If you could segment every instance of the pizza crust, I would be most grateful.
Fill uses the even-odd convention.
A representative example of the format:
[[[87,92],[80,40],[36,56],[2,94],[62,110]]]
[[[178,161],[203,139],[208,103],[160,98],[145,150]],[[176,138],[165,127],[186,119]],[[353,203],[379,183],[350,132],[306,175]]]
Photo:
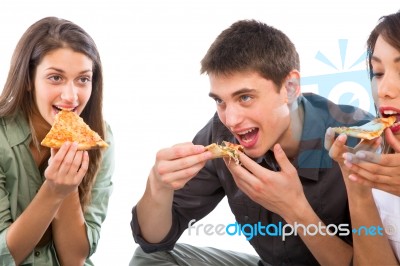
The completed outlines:
[[[385,129],[393,125],[396,121],[396,116],[389,116],[391,117],[381,118],[377,118],[365,124],[360,126],[348,127],[335,127],[333,128],[336,133],[341,134],[343,133],[349,136],[355,137],[357,138],[366,139],[370,140],[378,137],[383,133],[384,129]]]
[[[88,150],[100,148],[105,148],[109,146],[95,131],[91,130],[89,126],[84,122],[82,118],[78,116],[75,112],[65,110],[61,110],[55,117],[54,123],[52,127],[41,143],[41,145],[51,148],[59,149],[66,142],[78,142],[78,150]]]

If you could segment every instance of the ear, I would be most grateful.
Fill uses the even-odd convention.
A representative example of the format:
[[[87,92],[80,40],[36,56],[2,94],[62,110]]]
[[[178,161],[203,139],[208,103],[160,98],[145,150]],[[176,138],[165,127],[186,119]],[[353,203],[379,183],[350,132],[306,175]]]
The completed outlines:
[[[285,80],[285,85],[287,92],[288,104],[292,103],[297,100],[301,92],[300,85],[300,75],[299,71],[296,70],[292,70],[289,74]]]

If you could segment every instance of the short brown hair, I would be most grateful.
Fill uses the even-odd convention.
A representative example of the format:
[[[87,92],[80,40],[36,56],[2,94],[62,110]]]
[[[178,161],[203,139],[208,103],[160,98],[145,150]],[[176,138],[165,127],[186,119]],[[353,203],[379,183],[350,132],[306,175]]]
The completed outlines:
[[[284,33],[277,29],[264,23],[254,20],[242,20],[236,22],[220,34],[212,44],[204,57],[201,61],[201,73],[212,74],[228,74],[236,72],[252,71],[256,71],[265,78],[271,80],[279,87],[282,85],[284,80],[293,69],[300,70],[299,57],[294,45]]]

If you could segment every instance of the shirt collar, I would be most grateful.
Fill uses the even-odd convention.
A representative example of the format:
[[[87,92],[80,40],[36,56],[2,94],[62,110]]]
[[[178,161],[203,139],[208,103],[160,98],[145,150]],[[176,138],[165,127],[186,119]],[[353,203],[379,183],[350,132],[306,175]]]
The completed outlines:
[[[323,139],[325,132],[325,126],[323,120],[320,115],[310,102],[305,97],[301,95],[298,100],[299,107],[304,107],[304,121],[301,138],[299,149],[299,153],[293,161],[292,163],[297,170],[299,176],[310,180],[317,181],[319,176],[319,171],[324,150],[323,143]],[[279,171],[279,166],[274,157],[273,152],[269,150],[264,156],[255,159],[256,163],[264,165],[271,170]]]
[[[293,163],[301,177],[307,178],[312,180],[317,181],[319,177],[319,171],[322,166],[321,162],[325,152],[323,142],[326,130],[324,120],[321,115],[319,110],[316,109],[305,97],[301,95],[298,100],[300,106],[304,107],[304,120],[300,144],[299,153]]]

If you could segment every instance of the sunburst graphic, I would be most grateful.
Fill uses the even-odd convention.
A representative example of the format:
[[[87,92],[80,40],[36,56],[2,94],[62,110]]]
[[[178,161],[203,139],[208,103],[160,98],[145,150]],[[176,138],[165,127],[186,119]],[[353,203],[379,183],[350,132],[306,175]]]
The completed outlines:
[[[341,70],[345,69],[345,63],[347,50],[348,40],[346,39],[339,39],[338,42],[341,61]],[[340,70],[340,69],[331,62],[324,54],[319,51],[318,51],[315,57],[316,59],[325,64],[335,69],[336,70]],[[362,62],[365,62],[366,58],[366,52],[365,52],[347,69],[351,69]]]
[[[370,90],[370,83],[366,69],[358,70],[354,70],[354,68],[366,60],[366,52],[362,51],[360,56],[353,62],[347,63],[346,60],[348,57],[348,47],[349,41],[346,39],[339,39],[338,42],[340,61],[340,66],[337,65],[320,51],[316,52],[315,59],[330,67],[333,71],[332,73],[321,75],[303,77],[301,82],[304,90],[308,85],[315,92],[322,96],[323,96],[338,104],[352,105],[363,109],[370,112],[373,112],[374,108]]]

